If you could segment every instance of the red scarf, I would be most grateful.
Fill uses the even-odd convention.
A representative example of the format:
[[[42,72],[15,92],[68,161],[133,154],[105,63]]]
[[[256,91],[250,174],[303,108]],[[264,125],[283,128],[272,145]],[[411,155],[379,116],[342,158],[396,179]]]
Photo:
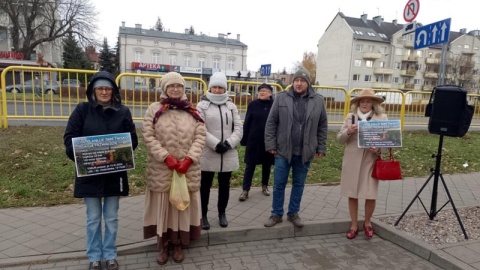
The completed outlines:
[[[155,114],[155,116],[153,120],[153,124],[155,124],[158,120],[158,119],[163,112],[170,109],[183,110],[190,114],[195,119],[200,122],[204,123],[204,121],[201,117],[200,114],[193,104],[192,105],[188,100],[172,99],[168,98],[161,101],[162,106],[160,108]]]

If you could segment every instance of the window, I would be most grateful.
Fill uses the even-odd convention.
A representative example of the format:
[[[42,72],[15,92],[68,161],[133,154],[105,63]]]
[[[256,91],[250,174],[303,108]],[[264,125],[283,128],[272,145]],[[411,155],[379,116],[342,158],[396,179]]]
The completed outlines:
[[[232,48],[230,48],[230,53],[233,54],[234,53],[234,49]]]
[[[152,63],[158,64],[159,62],[160,64],[160,53],[153,53],[152,56]]]
[[[476,56],[478,57],[475,57],[475,63],[478,63],[476,64],[480,63],[480,57]]]
[[[228,59],[228,69],[230,70],[234,70],[234,60],[230,59],[229,61]]]
[[[368,45],[368,51],[370,52],[374,52],[375,46],[373,45]]]
[[[394,65],[394,69],[400,69],[401,65],[400,62],[395,62]]]
[[[395,55],[400,56],[404,55],[403,54],[403,49],[401,48],[396,48],[395,51]]]
[[[171,45],[171,47],[175,47],[175,43],[172,42]]]
[[[423,57],[423,51],[419,50],[418,51],[417,49],[416,54],[418,57]]]
[[[386,62],[382,61],[380,62],[379,63],[379,67],[384,68],[385,67],[385,63]]]
[[[172,65],[176,65],[176,55],[174,54],[170,54],[169,57],[169,64]]]
[[[371,67],[369,68],[373,67],[373,61],[372,60],[368,60],[365,62],[366,64],[365,63],[366,67]]]
[[[382,47],[379,48],[379,51],[380,53],[385,55],[386,54],[386,50],[387,48],[382,46]]]
[[[358,35],[363,35],[363,32],[361,31],[355,30],[355,33]]]
[[[135,51],[135,62],[142,62],[142,52],[140,51]]]
[[[464,46],[465,49],[469,49],[470,47],[470,45],[466,44]]]
[[[215,51],[219,52],[217,51],[219,51],[219,47],[215,47]]]
[[[159,41],[154,41],[154,45],[159,45]]]
[[[376,37],[374,36],[376,36],[375,33],[371,32],[367,32],[368,36]]]
[[[474,46],[474,50],[478,50],[480,48],[478,46]]]
[[[361,67],[362,60],[355,60],[354,62],[354,66],[357,67]]]
[[[365,80],[366,82],[370,82],[371,80],[372,75],[365,75]]]
[[[190,48],[190,44],[186,44],[186,48],[189,49]]]
[[[205,66],[205,58],[204,57],[200,57],[198,60],[199,62],[199,67],[204,68]]]
[[[355,50],[358,52],[362,52],[363,46],[362,44],[356,44],[355,46]]]
[[[137,39],[136,42],[136,44],[141,44],[142,42],[142,40],[141,39]]]
[[[213,68],[219,69],[220,67],[220,59],[218,58],[214,58],[213,61]]]
[[[414,84],[419,85],[417,84],[421,84],[421,80],[419,79],[414,79]]]
[[[387,36],[385,34],[381,33],[379,33],[379,36],[385,39],[387,39]]]
[[[353,81],[360,81],[360,74],[353,74]]]
[[[189,65],[190,67],[191,61],[191,57],[189,56],[185,56],[184,59],[184,65],[188,67]]]
[[[393,77],[392,82],[395,83],[399,83],[399,77]]]
[[[423,66],[421,65],[423,64],[416,64],[415,68],[417,68],[415,69],[421,71]]]
[[[378,75],[376,76],[375,77],[375,81],[378,82],[383,82],[384,76],[382,75]]]

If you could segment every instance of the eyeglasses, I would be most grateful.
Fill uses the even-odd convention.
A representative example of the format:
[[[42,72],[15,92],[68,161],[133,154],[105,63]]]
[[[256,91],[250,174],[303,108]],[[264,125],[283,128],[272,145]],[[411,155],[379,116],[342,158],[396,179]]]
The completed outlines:
[[[173,89],[177,89],[180,90],[184,88],[184,86],[180,84],[170,84],[172,85],[168,85],[167,88]]]
[[[265,93],[266,92],[272,92],[268,89],[262,89],[258,90],[259,94],[261,92]]]
[[[104,91],[108,93],[113,91],[113,88],[111,87],[97,87],[96,86],[95,91],[99,92],[103,92]]]

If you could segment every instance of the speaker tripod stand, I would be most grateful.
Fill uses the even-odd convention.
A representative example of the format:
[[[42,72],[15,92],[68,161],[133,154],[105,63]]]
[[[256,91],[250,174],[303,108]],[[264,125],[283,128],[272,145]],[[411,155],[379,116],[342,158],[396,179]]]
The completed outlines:
[[[468,238],[467,234],[457,210],[451,196],[442,174],[441,175],[440,169],[442,152],[443,140],[444,135],[440,135],[440,139],[437,154],[431,157],[436,157],[436,164],[434,169],[431,169],[431,174],[413,199],[396,222],[395,222],[394,226],[397,226],[403,217],[415,201],[417,198],[432,221],[437,214],[449,203],[451,203],[453,209],[466,240]],[[428,212],[423,202],[419,196],[423,190],[427,185],[432,178],[434,179],[432,193],[430,212]],[[448,197],[448,201],[442,206],[437,210],[438,183],[439,178],[441,180],[444,188]]]

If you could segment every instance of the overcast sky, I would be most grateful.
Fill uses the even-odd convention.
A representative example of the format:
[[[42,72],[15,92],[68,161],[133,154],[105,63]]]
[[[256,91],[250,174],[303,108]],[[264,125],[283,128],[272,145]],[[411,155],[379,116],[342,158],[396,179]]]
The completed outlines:
[[[197,33],[202,32],[210,36],[216,36],[220,33],[232,32],[230,37],[235,38],[240,33],[240,40],[248,46],[247,69],[255,71],[259,69],[261,64],[272,64],[272,73],[287,67],[287,72],[301,59],[305,51],[317,53],[317,43],[339,10],[349,17],[358,17],[362,14],[368,14],[368,20],[380,14],[387,23],[397,18],[399,23],[404,24],[403,13],[408,0],[338,0],[332,1],[298,0],[289,1],[249,0],[236,1],[222,0],[173,0],[169,1],[151,0],[118,1],[92,0],[99,14],[98,21],[99,28],[98,35],[100,41],[106,36],[112,48],[116,41],[121,22],[125,21],[127,27],[133,27],[138,24],[147,29],[153,27],[159,16],[165,28],[173,32],[181,33],[192,25]],[[420,2],[420,8],[416,20],[424,25],[448,18],[452,18],[451,31],[458,31],[462,28],[467,28],[467,31],[480,29],[479,11],[474,4],[477,0],[415,0]]]

